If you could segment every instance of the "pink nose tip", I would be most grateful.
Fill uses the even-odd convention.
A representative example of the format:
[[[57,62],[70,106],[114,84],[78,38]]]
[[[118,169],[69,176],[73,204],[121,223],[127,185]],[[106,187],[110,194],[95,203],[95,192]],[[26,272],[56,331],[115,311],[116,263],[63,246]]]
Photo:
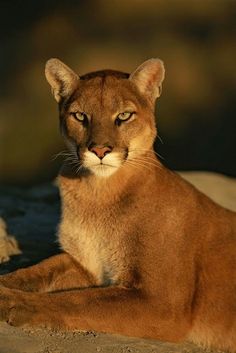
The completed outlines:
[[[93,147],[89,150],[92,152],[99,158],[102,159],[104,158],[104,156],[112,151],[112,148],[110,147],[100,147],[94,146],[96,147]]]

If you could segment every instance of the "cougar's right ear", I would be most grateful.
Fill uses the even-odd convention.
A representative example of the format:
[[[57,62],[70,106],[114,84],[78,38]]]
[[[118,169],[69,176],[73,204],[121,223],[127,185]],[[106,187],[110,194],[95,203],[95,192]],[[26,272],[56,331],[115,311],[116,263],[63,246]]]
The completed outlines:
[[[52,89],[53,94],[57,102],[61,102],[61,99],[65,98],[71,95],[77,87],[79,82],[79,76],[74,73],[70,68],[58,59],[54,58],[48,60],[45,67],[45,74],[46,78]]]

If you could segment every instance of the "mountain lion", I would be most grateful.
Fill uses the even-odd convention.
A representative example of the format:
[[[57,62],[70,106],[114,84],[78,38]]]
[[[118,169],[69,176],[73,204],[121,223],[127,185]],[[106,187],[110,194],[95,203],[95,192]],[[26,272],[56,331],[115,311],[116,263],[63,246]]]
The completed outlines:
[[[0,280],[0,318],[13,326],[34,325],[73,330],[94,330],[126,335],[172,341],[190,340],[200,344],[236,351],[236,214],[219,206],[176,174],[162,166],[153,149],[153,143],[157,134],[154,116],[155,99],[160,96],[164,73],[163,62],[158,59],[147,60],[131,74],[111,70],[99,71],[79,76],[58,59],[50,59],[46,65],[46,76],[59,107],[61,133],[70,152],[58,178],[62,202],[62,212],[58,235],[63,253],[50,258],[37,265],[2,276]]]

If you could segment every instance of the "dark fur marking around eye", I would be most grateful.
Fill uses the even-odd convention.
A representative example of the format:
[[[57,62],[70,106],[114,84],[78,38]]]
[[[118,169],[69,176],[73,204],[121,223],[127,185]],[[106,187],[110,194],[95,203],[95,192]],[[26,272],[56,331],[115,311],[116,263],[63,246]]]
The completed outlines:
[[[123,123],[128,122],[135,113],[136,112],[130,112],[130,116],[129,117],[125,119],[120,119],[117,115],[117,118],[115,120],[115,125],[118,126],[119,126]]]

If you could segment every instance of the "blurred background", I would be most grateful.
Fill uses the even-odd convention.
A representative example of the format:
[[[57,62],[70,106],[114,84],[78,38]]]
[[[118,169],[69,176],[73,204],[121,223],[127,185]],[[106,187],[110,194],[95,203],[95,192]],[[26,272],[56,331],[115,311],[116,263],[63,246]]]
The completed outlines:
[[[185,170],[204,170],[220,172],[230,176],[236,176],[236,51],[236,0],[222,0],[76,0],[39,0],[0,0],[0,29],[1,44],[0,67],[0,180],[1,184],[28,185],[48,181],[56,176],[61,160],[53,160],[53,156],[64,148],[58,127],[57,105],[50,93],[50,89],[44,77],[44,66],[47,59],[56,56],[81,74],[99,69],[108,68],[130,72],[146,59],[153,57],[159,57],[165,62],[166,74],[162,95],[157,104],[157,126],[163,142],[157,141],[155,148],[164,158],[164,163],[172,169]]]

